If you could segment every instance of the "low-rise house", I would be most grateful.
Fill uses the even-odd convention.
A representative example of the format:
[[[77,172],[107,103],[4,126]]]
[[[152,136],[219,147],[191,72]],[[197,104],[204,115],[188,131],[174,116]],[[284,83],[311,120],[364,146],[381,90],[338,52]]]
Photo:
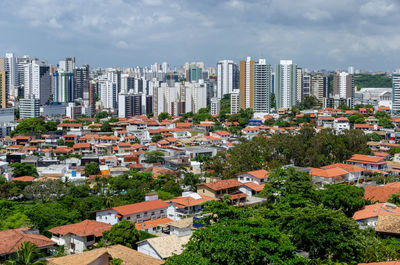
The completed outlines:
[[[348,161],[347,159],[347,163],[354,165],[359,166],[372,171],[379,171],[381,172],[386,170],[387,166],[385,158],[384,158],[380,156],[371,156],[358,154],[354,154]]]
[[[162,225],[166,228],[165,232],[171,235],[175,235],[179,237],[192,235],[194,227],[193,224],[193,217],[188,217],[190,218],[187,218],[171,222],[164,225]]]
[[[318,120],[318,126],[322,126],[324,128],[334,128],[334,124],[335,118],[333,117],[319,117]]]
[[[387,203],[375,203],[377,204],[367,205],[362,209],[354,213],[353,218],[359,225],[361,229],[368,228],[375,228],[377,223],[378,219],[379,216],[388,215],[396,215],[400,216],[400,208],[393,204]]]
[[[339,117],[334,120],[333,128],[338,132],[351,129],[350,128],[350,124],[348,118],[343,117]]]
[[[91,153],[91,144],[89,143],[77,143],[73,145],[73,149],[75,153],[80,154]]]
[[[239,191],[240,191],[247,195],[247,196],[251,197],[256,195],[264,189],[265,184],[257,184],[253,182],[246,182],[248,183],[243,183],[242,186],[239,187]]]
[[[327,184],[331,184],[342,183],[346,182],[346,179],[348,179],[349,172],[339,168],[332,168],[328,169],[318,168],[310,168],[310,174],[314,183],[319,187],[322,187]]]
[[[168,223],[172,222],[172,220],[170,218],[166,217],[164,218],[160,218],[158,219],[145,221],[141,223],[137,223],[135,224],[135,228],[138,230],[144,231],[153,234],[160,233],[162,228],[161,226]]]
[[[198,193],[190,192],[182,192],[182,196],[174,198],[168,201],[169,205],[167,212],[168,217],[174,221],[179,220],[185,218],[190,215],[200,215],[202,208],[202,204],[207,201],[214,200],[216,199],[203,195],[199,195]]]
[[[81,253],[89,247],[98,242],[102,236],[103,232],[111,229],[111,225],[106,223],[94,221],[95,220],[85,220],[79,223],[78,223],[55,227],[49,230],[52,234],[51,240],[55,242],[60,246],[64,246],[65,252],[69,254],[77,253]]]
[[[21,246],[25,242],[30,242],[36,245],[37,248],[40,252],[45,253],[46,256],[49,256],[54,249],[56,244],[48,238],[42,235],[40,235],[38,231],[30,230],[27,228],[20,228],[16,229],[12,229],[0,231],[0,263],[10,258]]]
[[[160,260],[164,260],[174,255],[174,254],[179,255],[183,252],[184,247],[188,242],[191,236],[185,236],[179,237],[175,235],[169,235],[167,236],[151,238],[141,241],[137,243],[137,250],[142,253],[148,255],[152,257]]]
[[[392,194],[394,194],[400,192],[400,182],[394,182],[381,186],[376,186],[368,185],[365,187],[364,198],[366,200],[368,200],[372,202],[387,202]]]
[[[161,200],[157,199],[138,203],[115,207],[109,209],[101,210],[96,211],[96,221],[106,223],[113,225],[119,223],[122,219],[137,223],[140,223],[148,220],[152,220],[167,217],[167,209],[169,206],[169,204]]]
[[[197,185],[197,194],[204,195],[208,197],[219,199],[223,198],[225,195],[229,195],[234,205],[235,204],[242,203],[246,201],[247,195],[239,190],[239,188],[243,184],[235,179],[227,179],[219,181],[210,183],[200,184]]]
[[[164,261],[159,260],[137,251],[127,247],[120,245],[115,245],[107,247],[99,248],[88,251],[82,253],[64,256],[60,257],[50,258],[47,261],[47,265],[109,265],[112,259],[121,259],[123,265],[159,265],[164,264]]]
[[[237,176],[239,182],[243,183],[252,182],[260,185],[265,183],[266,182],[267,182],[269,176],[269,172],[267,170],[261,169],[262,170],[257,170],[241,173],[240,172]]]

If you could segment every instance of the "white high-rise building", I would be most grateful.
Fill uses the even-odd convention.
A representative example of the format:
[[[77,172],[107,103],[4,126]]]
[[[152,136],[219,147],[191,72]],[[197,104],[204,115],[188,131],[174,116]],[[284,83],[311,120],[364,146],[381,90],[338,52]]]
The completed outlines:
[[[49,66],[45,62],[35,59],[30,63],[24,64],[24,98],[28,99],[32,98],[39,99],[41,105],[48,103],[50,98],[51,90],[51,80],[49,70]]]
[[[297,65],[293,64],[292,60],[281,60],[280,64],[276,65],[275,88],[276,100],[276,104],[277,108],[290,108],[297,103]]]
[[[212,97],[214,98],[211,98],[210,114],[213,115],[219,115],[220,111],[220,106],[221,108],[220,100],[216,97]]]
[[[400,114],[400,73],[393,73],[392,76],[392,83],[393,81],[392,90],[392,113],[396,115]]]
[[[162,71],[163,73],[167,73],[168,71],[168,63],[167,62],[163,62],[162,65]]]
[[[220,100],[225,94],[230,94],[234,90],[239,88],[239,71],[238,67],[233,61],[229,60],[222,60],[218,62],[217,67],[217,96]]]
[[[239,113],[240,109],[240,92],[237,88],[237,90],[234,90],[231,94],[230,102],[231,104],[231,114],[234,114]]]
[[[75,68],[75,57],[68,57],[64,60],[59,61],[59,72],[72,73]]]
[[[109,80],[102,80],[99,82],[100,88],[100,99],[103,105],[103,108],[108,109],[113,109],[117,108],[117,96],[118,94],[117,87],[116,83],[112,82]]]
[[[259,59],[259,61],[254,64],[254,72],[253,77],[254,75],[253,88],[253,108],[254,112],[259,113],[270,113],[270,98],[272,87],[271,89],[272,83],[271,85],[272,80],[271,71],[271,65],[266,63],[266,59]]]
[[[16,58],[14,55],[14,53],[6,53],[6,62],[5,69],[8,73],[8,79],[9,91],[10,95],[15,96],[16,94],[15,89],[18,85],[18,81],[17,68]]]
[[[349,66],[348,69],[348,73],[352,75],[354,74],[354,66]]]
[[[185,112],[191,112],[196,113],[202,108],[206,108],[207,106],[207,85],[203,80],[199,80],[199,83],[191,83],[185,82]]]

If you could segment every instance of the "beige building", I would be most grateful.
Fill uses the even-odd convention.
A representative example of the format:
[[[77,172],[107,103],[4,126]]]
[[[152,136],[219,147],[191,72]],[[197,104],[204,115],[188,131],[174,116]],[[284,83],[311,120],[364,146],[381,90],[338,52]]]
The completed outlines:
[[[324,93],[324,78],[322,74],[317,74],[313,76],[312,77],[312,82],[311,80],[312,86],[311,84],[312,91],[312,95],[322,102],[323,101]]]
[[[254,78],[254,67],[255,61],[250,59],[252,58],[251,57],[247,57],[246,61],[242,60],[241,62],[240,60],[240,108],[243,109],[249,108],[253,108],[253,96],[254,86],[253,82]]]

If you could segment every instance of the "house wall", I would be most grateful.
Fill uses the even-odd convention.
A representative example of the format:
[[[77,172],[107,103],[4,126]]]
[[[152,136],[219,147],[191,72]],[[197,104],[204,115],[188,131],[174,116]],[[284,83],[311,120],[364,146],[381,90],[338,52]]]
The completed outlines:
[[[167,211],[168,207],[163,207],[165,208],[154,209],[156,210],[151,210],[144,212],[136,213],[129,215],[128,215],[121,217],[125,220],[133,222],[139,222],[139,223],[144,221],[157,219],[167,217]]]
[[[242,174],[238,175],[238,181],[242,183],[252,182],[260,185],[265,183],[266,181],[267,183],[267,178],[264,178],[263,181],[260,179],[256,178],[253,176],[249,174]]]
[[[206,186],[204,185],[199,186],[200,189],[197,190],[197,193],[201,195],[203,195],[214,198],[217,198],[217,195],[213,192],[215,191],[213,191]]]
[[[250,197],[252,196],[252,190],[245,186],[241,186],[240,188],[239,186],[239,191],[240,191],[246,194]]]
[[[138,243],[137,251],[150,256],[157,259],[162,260],[161,256],[157,253],[151,245],[146,241]]]
[[[96,212],[96,221],[110,224],[112,225],[117,224],[119,223],[119,219],[116,217],[117,213],[115,210],[109,209],[110,210],[99,211],[101,212]]]
[[[357,223],[361,229],[371,228],[375,228],[377,223],[378,217],[374,217],[365,219],[362,220],[358,220]]]

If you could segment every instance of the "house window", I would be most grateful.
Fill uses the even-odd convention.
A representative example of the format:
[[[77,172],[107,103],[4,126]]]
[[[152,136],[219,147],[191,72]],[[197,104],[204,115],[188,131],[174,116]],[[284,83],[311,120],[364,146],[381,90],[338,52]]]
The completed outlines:
[[[127,220],[130,220],[132,218],[128,217],[127,216]]]
[[[155,215],[155,212],[152,212],[151,215]]]
[[[135,218],[140,218],[140,214],[135,216],[137,217]]]
[[[144,215],[147,215],[147,212],[144,212]]]
[[[74,251],[75,249],[75,244],[73,243],[70,244],[72,250]]]
[[[160,213],[163,214],[164,212],[164,210],[160,210]]]
[[[94,235],[89,235],[91,236],[87,236],[87,241],[90,242],[88,241],[93,241],[94,239]]]

